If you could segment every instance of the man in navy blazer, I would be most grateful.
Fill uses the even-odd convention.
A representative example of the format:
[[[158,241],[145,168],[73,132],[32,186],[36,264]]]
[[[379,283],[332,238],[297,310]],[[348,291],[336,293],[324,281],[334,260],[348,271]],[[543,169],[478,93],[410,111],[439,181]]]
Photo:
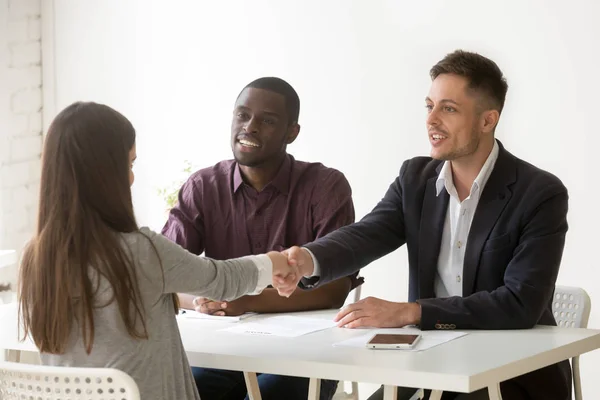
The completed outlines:
[[[449,54],[431,69],[432,86],[425,100],[427,112],[426,126],[431,146],[431,157],[418,157],[405,161],[398,176],[376,207],[359,222],[340,229],[314,242],[287,250],[289,264],[297,265],[302,276],[301,286],[312,287],[346,276],[406,244],[409,258],[409,303],[396,303],[368,297],[342,309],[336,317],[340,327],[400,327],[413,324],[424,330],[442,329],[528,329],[537,324],[556,325],[550,308],[563,251],[567,229],[568,191],[558,178],[512,155],[493,136],[503,107],[508,85],[496,63],[478,54],[458,50]],[[500,384],[504,399],[567,400],[571,398],[571,369],[566,360]],[[487,389],[468,394],[445,393],[443,399],[488,399]],[[399,388],[398,399],[409,399],[417,389]],[[370,399],[382,399],[381,388]]]

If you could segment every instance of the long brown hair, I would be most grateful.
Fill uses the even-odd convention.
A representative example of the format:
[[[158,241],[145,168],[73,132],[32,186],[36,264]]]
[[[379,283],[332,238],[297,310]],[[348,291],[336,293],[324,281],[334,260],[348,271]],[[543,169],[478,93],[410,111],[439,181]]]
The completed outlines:
[[[20,270],[19,288],[20,310],[19,318],[24,324],[24,338],[30,333],[39,350],[46,353],[61,354],[65,351],[73,328],[79,325],[87,353],[91,352],[94,339],[94,308],[104,306],[95,303],[100,276],[112,285],[112,301],[116,302],[128,333],[135,338],[147,338],[146,326],[133,261],[124,246],[120,234],[138,231],[133,209],[129,177],[130,167],[129,154],[135,144],[135,131],[131,123],[122,114],[103,104],[77,102],[64,109],[52,122],[44,144],[37,228],[33,238],[25,249]]]

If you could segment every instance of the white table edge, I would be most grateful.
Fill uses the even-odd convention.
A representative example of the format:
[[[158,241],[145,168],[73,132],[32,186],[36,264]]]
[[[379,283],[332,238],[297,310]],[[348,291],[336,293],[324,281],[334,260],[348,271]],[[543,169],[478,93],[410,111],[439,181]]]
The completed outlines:
[[[370,367],[370,376],[377,376],[376,380],[367,378],[353,366],[347,366],[335,363],[321,363],[317,372],[311,361],[305,361],[265,358],[260,360],[250,357],[243,357],[235,355],[216,355],[202,352],[186,351],[190,365],[210,368],[246,371],[312,378],[326,379],[342,381],[352,381],[397,386],[415,387],[428,389],[468,393],[520,376],[527,373],[583,354],[600,348],[600,331],[591,329],[585,329],[594,333],[590,336],[585,337],[576,341],[535,355],[512,362],[501,367],[491,369],[471,376],[460,374],[456,374],[403,371],[401,378],[384,367],[378,373],[376,368]],[[316,371],[310,375],[304,371]]]
[[[469,380],[468,392],[472,392],[489,386],[492,384],[505,381],[554,364],[591,352],[600,348],[600,330],[596,334],[545,352],[521,359],[503,367],[495,368],[473,376]]]
[[[276,359],[276,361],[268,358],[258,360],[252,357],[243,357],[235,355],[216,355],[185,350],[191,366],[219,369],[223,369],[290,376],[342,381],[353,381],[383,385],[402,386],[460,392],[465,392],[469,385],[469,378],[461,375],[430,373],[419,371],[402,371],[401,381],[394,377],[390,377],[390,370],[383,367],[378,374],[376,369],[370,368],[371,374],[380,376],[376,380],[366,379],[364,375],[353,366],[348,366],[332,363],[321,363],[317,372],[308,375],[305,371],[315,370],[313,363],[309,361],[287,360]],[[432,380],[436,382],[435,387],[431,387]]]
[[[315,369],[313,360],[299,360],[291,358],[257,358],[247,356],[205,353],[186,349],[189,365],[196,366],[252,372],[267,373],[312,378],[362,382],[398,386],[407,386],[466,393],[472,392],[538,369],[600,348],[600,330],[586,329],[590,335],[575,341],[517,361],[473,375],[440,373],[419,371],[415,372],[405,370],[395,372],[385,368],[369,367],[371,377],[378,377],[371,379],[361,374],[361,369],[357,369],[355,365],[348,366],[334,362],[322,363]],[[8,348],[0,345],[0,348],[24,351],[36,351],[35,345],[29,339],[24,342],[12,343]],[[399,372],[403,373],[401,377],[397,377]]]

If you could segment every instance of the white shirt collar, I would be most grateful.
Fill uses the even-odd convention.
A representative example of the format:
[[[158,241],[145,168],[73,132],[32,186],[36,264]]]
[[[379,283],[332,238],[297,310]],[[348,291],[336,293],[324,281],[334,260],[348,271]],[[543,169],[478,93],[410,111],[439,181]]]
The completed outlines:
[[[497,160],[499,152],[499,147],[497,141],[494,139],[494,145],[492,150],[474,181],[471,189],[471,193],[478,191],[482,191],[489,178]],[[436,195],[438,197],[444,187],[451,196],[456,196],[456,190],[453,181],[451,164],[449,161],[445,161],[436,181]]]

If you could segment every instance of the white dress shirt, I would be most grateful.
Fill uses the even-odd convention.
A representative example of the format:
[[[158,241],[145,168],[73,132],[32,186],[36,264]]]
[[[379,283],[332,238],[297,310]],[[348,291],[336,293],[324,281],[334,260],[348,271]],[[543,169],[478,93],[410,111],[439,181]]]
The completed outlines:
[[[451,163],[446,161],[443,166],[436,182],[437,197],[444,188],[450,194],[450,198],[445,220],[436,276],[435,275],[434,288],[436,297],[462,296],[463,265],[467,240],[471,224],[483,189],[489,178],[498,157],[499,147],[497,141],[494,141],[494,147],[472,185],[469,196],[460,202],[453,181]],[[314,270],[311,276],[304,276],[307,278],[320,276],[320,266],[314,255],[309,249],[305,248],[311,256],[314,266]]]
[[[498,158],[499,146],[495,140],[493,148],[482,168],[472,184],[469,196],[461,202],[458,196],[453,180],[451,163],[447,160],[443,166],[436,182],[437,197],[445,189],[450,197],[444,224],[442,238],[438,260],[437,271],[434,282],[434,288],[436,297],[462,296],[463,267],[468,235],[480,197]]]

